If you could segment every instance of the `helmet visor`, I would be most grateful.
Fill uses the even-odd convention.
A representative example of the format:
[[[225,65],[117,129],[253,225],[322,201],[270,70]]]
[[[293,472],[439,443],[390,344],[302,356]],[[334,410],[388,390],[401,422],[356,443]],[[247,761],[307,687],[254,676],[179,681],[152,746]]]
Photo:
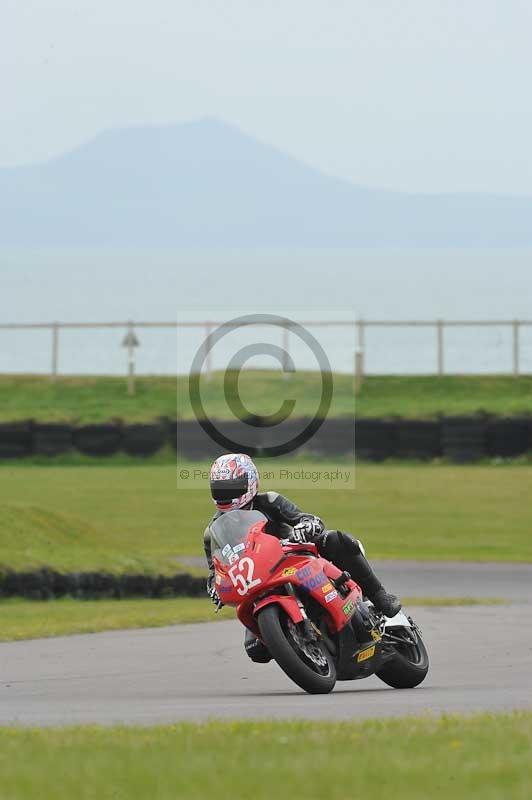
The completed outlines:
[[[248,490],[248,477],[244,476],[236,479],[218,480],[214,480],[210,482],[211,489],[211,493],[213,500],[219,503],[228,503],[245,495]]]

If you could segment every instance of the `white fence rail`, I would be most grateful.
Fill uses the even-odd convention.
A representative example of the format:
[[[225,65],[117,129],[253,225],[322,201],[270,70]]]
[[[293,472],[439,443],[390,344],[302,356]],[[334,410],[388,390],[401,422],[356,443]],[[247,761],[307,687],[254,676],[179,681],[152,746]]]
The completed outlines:
[[[522,355],[521,332],[524,327],[532,327],[532,320],[519,319],[505,320],[355,320],[323,320],[297,321],[305,327],[342,328],[347,331],[347,338],[351,341],[359,378],[368,371],[368,359],[372,353],[368,335],[370,331],[377,329],[426,329],[433,339],[433,366],[423,369],[421,373],[438,375],[453,374],[453,370],[446,369],[446,333],[452,329],[461,328],[488,328],[505,329],[510,335],[504,346],[504,367],[495,371],[501,374],[510,374],[516,376],[523,374],[521,359]],[[193,322],[157,322],[128,320],[108,322],[55,322],[33,323],[0,323],[0,357],[2,353],[2,333],[21,331],[48,331],[50,335],[49,374],[52,381],[56,379],[60,373],[61,334],[67,331],[116,329],[122,332],[122,343],[127,350],[128,371],[131,376],[134,371],[134,351],[140,331],[150,329],[177,330],[181,328],[197,328],[207,337],[219,323],[213,320]],[[25,359],[22,353],[17,353],[17,371],[33,371],[31,357],[28,370],[24,366]],[[214,367],[209,357],[205,365],[206,372],[210,373]],[[288,351],[289,343],[288,336],[283,336],[283,349]],[[483,370],[472,369],[468,373],[487,372]],[[401,367],[398,363],[396,373],[401,374]],[[523,371],[532,373],[532,368]]]

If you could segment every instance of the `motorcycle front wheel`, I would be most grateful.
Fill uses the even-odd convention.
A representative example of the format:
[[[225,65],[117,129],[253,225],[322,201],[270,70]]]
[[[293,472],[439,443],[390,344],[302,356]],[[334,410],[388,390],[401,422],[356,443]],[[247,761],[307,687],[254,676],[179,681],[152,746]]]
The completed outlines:
[[[280,606],[273,604],[263,609],[258,616],[258,623],[262,639],[272,656],[288,677],[309,694],[329,693],[334,687],[336,682],[336,668],[331,654],[317,635],[315,640],[309,641]]]
[[[414,629],[403,628],[398,630],[393,629],[393,655],[376,674],[381,680],[391,687],[400,689],[407,688],[414,688],[424,680],[428,672],[429,666],[429,660],[427,650],[419,633]]]

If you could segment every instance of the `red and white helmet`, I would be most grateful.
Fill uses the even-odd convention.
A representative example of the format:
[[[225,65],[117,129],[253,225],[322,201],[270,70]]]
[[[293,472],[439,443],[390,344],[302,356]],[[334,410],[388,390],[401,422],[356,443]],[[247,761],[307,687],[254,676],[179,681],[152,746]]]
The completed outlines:
[[[258,471],[253,461],[248,455],[239,453],[222,455],[212,465],[210,473],[210,479],[211,495],[219,511],[226,512],[242,508],[252,501],[258,491],[259,479]]]

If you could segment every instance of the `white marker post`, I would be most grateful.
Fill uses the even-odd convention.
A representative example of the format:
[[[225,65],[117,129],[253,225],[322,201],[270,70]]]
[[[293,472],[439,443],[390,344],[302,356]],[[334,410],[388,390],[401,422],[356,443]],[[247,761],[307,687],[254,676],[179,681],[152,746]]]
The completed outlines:
[[[135,335],[132,322],[129,322],[128,331],[124,337],[122,344],[123,347],[127,347],[128,355],[128,387],[127,392],[130,396],[135,394],[135,348],[139,346],[139,341]]]

